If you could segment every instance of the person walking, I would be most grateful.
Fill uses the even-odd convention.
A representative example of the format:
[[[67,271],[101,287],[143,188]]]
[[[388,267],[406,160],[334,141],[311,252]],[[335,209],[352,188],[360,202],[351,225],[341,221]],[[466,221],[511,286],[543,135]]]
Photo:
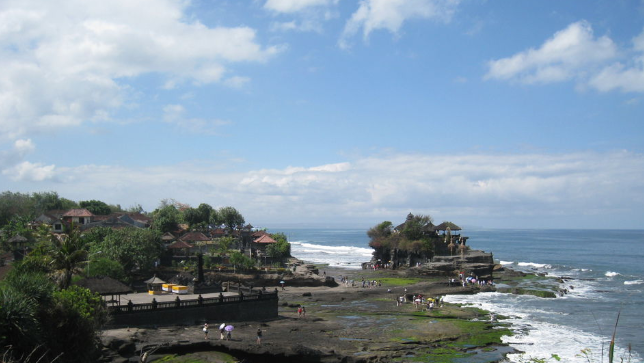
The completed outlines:
[[[208,340],[208,335],[209,331],[208,330],[208,323],[205,323],[202,330],[203,330],[204,334],[204,339]]]
[[[262,332],[261,328],[258,328],[257,331],[257,344],[260,345],[261,345],[262,333]]]

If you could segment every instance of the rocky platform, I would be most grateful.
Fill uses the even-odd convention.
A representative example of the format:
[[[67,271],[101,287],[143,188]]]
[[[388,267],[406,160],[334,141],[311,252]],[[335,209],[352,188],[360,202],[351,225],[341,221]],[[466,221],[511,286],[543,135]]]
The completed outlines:
[[[416,307],[408,298],[419,293],[426,297],[438,297],[445,294],[470,294],[478,292],[479,288],[449,287],[443,278],[435,279],[424,278],[401,284],[393,282],[372,289],[345,285],[327,286],[330,277],[348,276],[356,281],[405,278],[409,271],[324,270],[327,277],[314,273],[310,266],[301,268],[288,282],[284,291],[280,291],[279,318],[270,321],[226,322],[235,326],[231,340],[220,340],[216,328],[221,322],[209,322],[212,329],[209,339],[205,339],[200,326],[173,326],[154,329],[118,329],[105,331],[102,338],[105,348],[104,362],[138,362],[144,353],[149,363],[168,354],[183,354],[198,351],[202,362],[223,362],[216,352],[225,352],[247,362],[366,362],[417,361],[425,356],[440,354],[463,358],[473,354],[482,355],[484,346],[490,362],[500,360],[510,349],[494,342],[498,331],[485,312],[448,305],[427,311],[426,307]],[[256,343],[256,332],[258,328],[263,330],[262,344]],[[407,296],[407,303],[397,306],[395,300],[401,296]],[[299,286],[307,279],[315,280],[316,286]],[[299,316],[297,309],[301,305],[306,308],[305,316]],[[480,338],[491,333],[488,340]]]

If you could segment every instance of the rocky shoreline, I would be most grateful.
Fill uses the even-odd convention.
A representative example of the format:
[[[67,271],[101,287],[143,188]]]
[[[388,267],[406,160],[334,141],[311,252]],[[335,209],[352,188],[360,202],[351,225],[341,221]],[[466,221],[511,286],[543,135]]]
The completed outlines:
[[[446,278],[426,276],[421,269],[379,270],[344,270],[325,267],[323,272],[301,266],[286,281],[285,290],[279,292],[279,307],[278,318],[270,321],[228,322],[235,326],[232,341],[220,340],[217,331],[213,330],[206,341],[199,326],[175,326],[147,329],[135,328],[106,330],[101,338],[105,347],[103,362],[139,362],[145,353],[147,363],[172,355],[196,354],[200,362],[229,362],[234,361],[257,362],[387,362],[428,361],[423,359],[429,357],[434,361],[450,362],[454,359],[476,355],[488,362],[498,361],[513,350],[500,342],[500,336],[507,332],[507,326],[490,320],[490,316],[484,311],[447,304],[428,311],[425,306],[417,307],[409,301],[413,295],[421,294],[429,298],[436,298],[448,294],[472,294],[482,291],[494,291],[491,286],[450,286]],[[381,286],[363,288],[360,282],[363,278],[382,282]],[[347,276],[357,282],[354,286],[338,283],[341,276]],[[262,345],[256,343],[256,332],[259,327],[263,332]],[[300,304],[306,308],[306,315],[301,317],[297,311]],[[399,307],[395,300],[404,295],[407,302]],[[209,322],[213,328],[223,322]]]

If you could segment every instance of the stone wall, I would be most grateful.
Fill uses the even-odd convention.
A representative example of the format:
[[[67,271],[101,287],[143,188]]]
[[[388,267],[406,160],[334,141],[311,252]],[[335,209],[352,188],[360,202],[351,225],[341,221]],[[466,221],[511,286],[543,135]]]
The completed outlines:
[[[116,309],[112,308],[110,314],[111,318],[107,328],[138,327],[150,327],[176,325],[196,325],[208,322],[214,324],[244,321],[270,320],[278,317],[278,301],[277,294],[266,294],[258,299],[238,300],[231,300],[208,304],[194,304],[195,300],[182,302],[180,307],[167,307],[141,310],[136,308],[142,305],[134,305],[128,311],[128,306],[121,306]]]

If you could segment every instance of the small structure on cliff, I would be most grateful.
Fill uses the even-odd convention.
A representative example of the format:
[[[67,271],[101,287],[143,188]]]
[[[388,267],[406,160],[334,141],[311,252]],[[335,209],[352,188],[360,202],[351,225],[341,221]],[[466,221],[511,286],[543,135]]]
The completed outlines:
[[[492,253],[472,250],[465,244],[469,237],[453,232],[462,231],[460,227],[451,222],[447,221],[435,226],[430,216],[416,215],[409,213],[403,223],[394,227],[392,223],[388,221],[383,222],[369,229],[367,233],[371,240],[369,244],[374,250],[370,265],[374,267],[390,268],[411,267],[417,268],[419,274],[454,276],[461,272],[472,274],[485,278],[491,278],[494,265]]]

